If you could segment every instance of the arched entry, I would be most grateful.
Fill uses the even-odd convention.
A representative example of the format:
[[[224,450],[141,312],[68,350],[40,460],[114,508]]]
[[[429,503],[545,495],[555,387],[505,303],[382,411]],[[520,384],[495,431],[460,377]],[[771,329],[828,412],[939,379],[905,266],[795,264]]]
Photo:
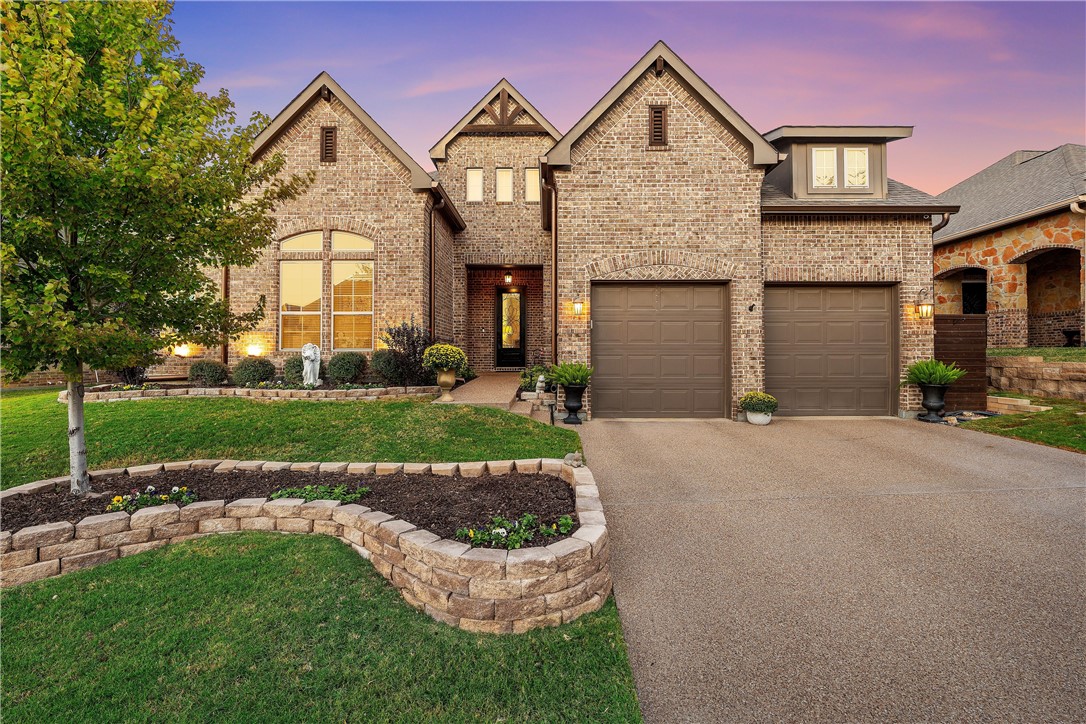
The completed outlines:
[[[958,267],[938,274],[935,278],[936,313],[947,314],[981,315],[987,313],[988,283],[988,275],[985,269],[977,267]]]
[[[1014,262],[1026,265],[1028,346],[1035,347],[1081,346],[1083,337],[1082,254],[1079,250],[1071,248],[1049,248],[1025,254]]]

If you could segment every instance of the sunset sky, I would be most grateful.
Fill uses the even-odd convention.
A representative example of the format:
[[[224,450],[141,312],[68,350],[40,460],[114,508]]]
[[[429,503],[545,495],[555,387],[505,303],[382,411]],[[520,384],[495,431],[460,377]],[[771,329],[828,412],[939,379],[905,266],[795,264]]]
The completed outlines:
[[[935,194],[1017,149],[1046,149],[1086,139],[1086,3],[676,3],[544,3],[180,2],[174,8],[175,31],[186,57],[206,67],[205,90],[228,89],[243,119],[256,110],[274,116],[322,70],[327,70],[417,161],[432,169],[427,150],[504,75],[562,132],[568,130],[656,41],[662,39],[762,134],[780,125],[845,124],[915,125],[914,138],[890,144],[889,172],[896,179]]]

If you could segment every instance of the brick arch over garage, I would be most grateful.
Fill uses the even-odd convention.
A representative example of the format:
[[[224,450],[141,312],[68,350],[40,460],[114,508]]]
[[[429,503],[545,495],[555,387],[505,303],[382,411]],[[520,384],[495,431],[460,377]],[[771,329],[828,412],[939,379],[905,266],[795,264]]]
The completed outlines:
[[[590,262],[586,267],[587,277],[591,280],[655,280],[703,280],[726,281],[735,277],[735,263],[717,257],[680,250],[663,250],[645,250],[615,255]]]

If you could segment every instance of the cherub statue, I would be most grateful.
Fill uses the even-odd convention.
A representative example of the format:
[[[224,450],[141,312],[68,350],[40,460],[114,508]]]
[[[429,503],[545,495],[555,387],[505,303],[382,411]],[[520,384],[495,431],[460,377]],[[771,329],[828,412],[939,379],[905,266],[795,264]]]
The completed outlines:
[[[322,382],[319,377],[320,371],[320,350],[314,343],[307,343],[302,347],[303,370],[303,384],[308,385],[319,386]]]

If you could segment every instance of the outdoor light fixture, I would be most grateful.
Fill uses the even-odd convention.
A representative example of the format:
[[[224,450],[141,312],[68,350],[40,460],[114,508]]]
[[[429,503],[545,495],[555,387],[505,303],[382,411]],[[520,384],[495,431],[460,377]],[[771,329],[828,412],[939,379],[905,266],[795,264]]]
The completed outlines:
[[[918,318],[925,319],[933,318],[934,309],[934,305],[927,290],[922,290],[918,296],[915,308]]]
[[[175,346],[174,351],[174,355],[184,358],[185,357],[189,357],[192,353],[190,345],[186,344]]]
[[[263,350],[260,344],[249,344],[246,349],[246,352],[249,357],[258,357],[262,355]]]
[[[583,311],[583,302],[579,301],[575,301],[573,304],[573,311],[574,315],[581,315]]]
[[[511,273],[507,272],[504,276],[504,283],[507,284],[511,284],[513,280],[513,277]]]

